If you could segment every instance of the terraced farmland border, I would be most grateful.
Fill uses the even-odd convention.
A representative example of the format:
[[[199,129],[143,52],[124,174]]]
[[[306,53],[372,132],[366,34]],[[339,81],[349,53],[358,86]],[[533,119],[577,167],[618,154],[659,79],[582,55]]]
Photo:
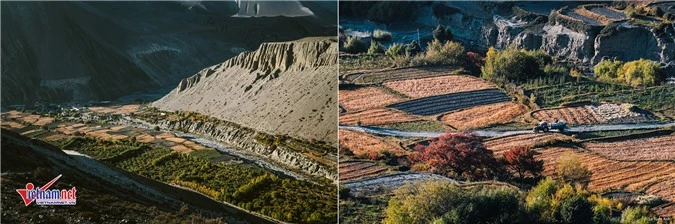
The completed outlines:
[[[380,88],[372,86],[368,86],[364,87],[357,87],[346,89],[340,89],[338,93],[339,95],[339,102],[342,108],[346,110],[351,112],[356,111],[360,111],[380,107],[389,104],[404,101],[405,99],[389,93],[386,91]]]
[[[473,107],[438,116],[438,120],[445,124],[461,130],[465,130],[485,127],[490,125],[507,123],[518,116],[525,114],[527,110],[524,105],[513,102],[506,102],[502,103],[492,104]]]
[[[367,156],[371,153],[379,153],[382,151],[388,151],[393,153],[396,155],[406,155],[410,153],[402,149],[395,141],[391,141],[391,139],[387,139],[383,137],[374,136],[366,133],[340,129],[339,132],[339,140],[340,150],[348,150],[352,152],[355,156],[359,157],[363,156]]]
[[[576,106],[572,107],[559,107],[549,108],[533,111],[529,113],[531,118],[537,121],[547,121],[551,122],[555,119],[566,121],[568,125],[593,124],[602,123],[606,121],[603,117],[597,114],[586,106]]]
[[[594,142],[588,142],[583,144],[584,148],[592,152],[604,157],[615,160],[648,161],[666,160],[667,161],[675,161],[675,135],[667,135],[669,136],[647,138],[633,139],[622,141]]]
[[[374,162],[359,160],[351,160],[349,161],[341,161],[338,170],[341,183],[342,182],[350,181],[360,179],[385,175],[390,171],[387,167],[378,164]]]
[[[368,125],[366,126],[375,125],[388,124],[393,123],[413,121],[423,120],[423,118],[396,110],[389,108],[376,108],[353,113],[348,113],[342,114],[339,118],[339,123],[347,125],[357,125],[360,121],[362,125]]]
[[[675,200],[675,186],[671,185],[675,177],[675,162],[635,161],[619,161],[607,159],[602,157],[570,148],[564,148],[556,147],[537,150],[538,154],[535,157],[544,161],[544,174],[547,176],[554,176],[557,165],[557,161],[563,154],[570,153],[579,158],[581,162],[587,166],[592,173],[591,181],[589,185],[589,190],[596,191],[623,190],[637,192],[644,192],[658,196],[667,200]]]
[[[446,75],[444,76],[431,77],[412,79],[402,80],[385,82],[383,85],[395,91],[406,95],[412,98],[419,98],[445,94],[488,89],[495,89],[494,85],[482,79],[473,76],[465,75]]]
[[[484,90],[480,90],[456,93],[427,97],[403,102],[392,104],[386,107],[397,109],[412,114],[423,116],[428,116],[435,115],[472,107],[511,101],[511,98],[499,89],[488,89]]]
[[[345,76],[345,79],[354,83],[355,84],[375,84],[393,81],[412,79],[424,78],[441,76],[460,73],[460,68],[456,67],[411,67],[413,68],[408,68],[381,70],[370,72],[357,73],[348,75]]]

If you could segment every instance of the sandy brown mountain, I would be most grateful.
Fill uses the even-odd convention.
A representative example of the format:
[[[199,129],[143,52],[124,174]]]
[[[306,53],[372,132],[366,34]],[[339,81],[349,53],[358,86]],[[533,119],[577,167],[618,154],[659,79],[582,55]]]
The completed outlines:
[[[171,111],[181,110],[192,111],[236,123],[271,134],[283,134],[302,139],[327,141],[333,144],[337,142],[336,123],[337,81],[336,77],[337,45],[334,37],[313,37],[288,42],[264,43],[256,51],[246,52],[222,63],[205,69],[191,77],[180,81],[178,87],[152,105],[161,109]]]

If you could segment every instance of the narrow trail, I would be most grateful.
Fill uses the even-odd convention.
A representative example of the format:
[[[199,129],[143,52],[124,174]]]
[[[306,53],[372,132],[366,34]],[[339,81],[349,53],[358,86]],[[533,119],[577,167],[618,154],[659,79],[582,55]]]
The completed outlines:
[[[655,129],[671,127],[675,127],[675,122],[670,122],[668,123],[648,123],[626,124],[609,124],[589,125],[575,126],[569,127],[564,131],[575,133],[601,131],[619,131],[628,130],[651,129]],[[343,129],[363,132],[368,133],[388,136],[412,138],[418,137],[425,138],[431,138],[438,137],[446,132],[405,131],[403,130],[381,128],[366,126],[346,126],[340,125],[339,128]],[[497,137],[515,135],[519,134],[532,133],[532,130],[526,130],[501,131],[481,130],[477,130],[471,132],[482,137]],[[552,132],[557,132],[556,130],[552,130]]]

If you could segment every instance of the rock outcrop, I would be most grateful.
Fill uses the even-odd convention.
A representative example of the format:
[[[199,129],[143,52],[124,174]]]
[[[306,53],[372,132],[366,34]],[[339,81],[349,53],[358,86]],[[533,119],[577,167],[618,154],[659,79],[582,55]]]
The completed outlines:
[[[183,110],[196,112],[209,116],[228,121],[271,134],[283,134],[300,139],[326,141],[336,146],[337,136],[336,128],[337,122],[337,78],[337,44],[334,36],[324,38],[307,38],[295,41],[262,44],[256,51],[243,53],[222,63],[205,69],[191,77],[181,80],[176,89],[151,105],[169,111]]]
[[[413,14],[414,18],[389,24],[375,24],[369,21],[361,22],[352,18],[340,18],[348,22],[341,26],[346,30],[359,31],[371,31],[377,28],[384,28],[394,33],[394,40],[407,42],[418,39],[416,31],[413,38],[410,33],[419,29],[422,42],[430,41],[432,29],[439,24],[449,26],[456,40],[463,42],[468,49],[474,51],[484,51],[491,46],[501,49],[511,46],[527,49],[540,49],[561,59],[589,69],[603,58],[615,58],[619,60],[626,61],[644,58],[667,64],[673,62],[675,53],[675,28],[672,23],[660,28],[654,26],[662,21],[654,21],[649,26],[639,22],[630,21],[625,12],[609,7],[610,3],[596,4],[585,4],[578,2],[439,2],[429,4],[421,4]],[[665,11],[674,8],[671,3],[653,3]]]
[[[201,135],[237,148],[237,149],[252,153],[269,161],[287,168],[304,176],[323,177],[337,182],[337,172],[336,163],[328,164],[324,164],[309,158],[299,152],[283,147],[269,148],[255,141],[256,132],[249,129],[244,129],[232,126],[223,125],[205,122],[195,122],[187,120],[179,121],[173,121],[163,120],[156,124],[163,128],[186,131],[190,133]]]

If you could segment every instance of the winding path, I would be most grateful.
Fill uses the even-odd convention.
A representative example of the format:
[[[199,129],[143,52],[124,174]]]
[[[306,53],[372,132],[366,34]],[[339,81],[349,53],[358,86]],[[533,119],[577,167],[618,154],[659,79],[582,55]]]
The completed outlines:
[[[671,127],[675,127],[675,122],[671,122],[667,123],[648,123],[626,124],[610,124],[590,125],[574,126],[566,128],[566,132],[583,132],[606,131],[639,130],[637,129],[655,129]],[[342,125],[338,128],[369,133],[388,136],[414,138],[412,137],[431,138],[441,136],[444,132],[407,131],[402,130],[381,128],[366,126],[344,126]],[[519,134],[532,133],[532,130],[495,131],[487,130],[478,130],[471,132],[482,137],[493,137],[515,135]]]

